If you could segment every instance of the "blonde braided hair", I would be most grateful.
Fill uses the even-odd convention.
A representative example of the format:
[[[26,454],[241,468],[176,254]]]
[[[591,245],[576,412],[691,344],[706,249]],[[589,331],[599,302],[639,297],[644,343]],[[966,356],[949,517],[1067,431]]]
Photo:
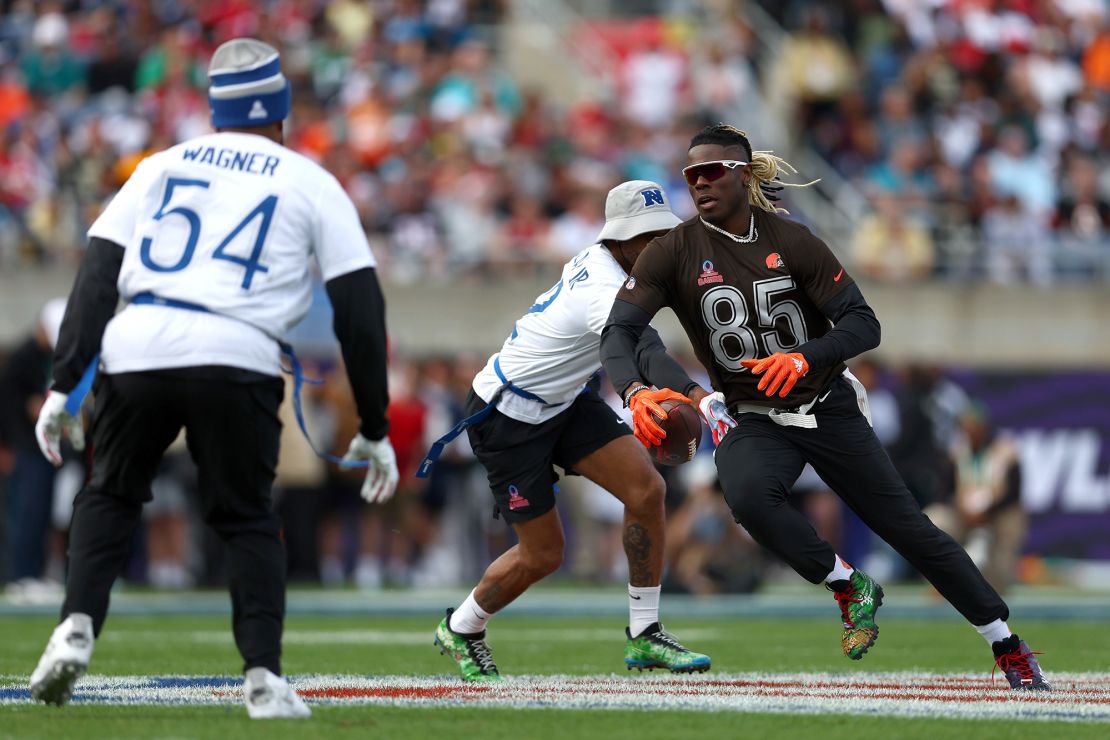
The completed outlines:
[[[804,183],[793,183],[781,181],[780,173],[798,174],[796,168],[786,161],[769,150],[753,151],[746,132],[736,127],[722,123],[702,128],[691,140],[690,148],[702,144],[715,144],[725,146],[739,146],[747,152],[752,175],[748,183],[748,200],[750,205],[772,213],[789,213],[787,209],[773,205],[779,199],[777,195],[785,187],[807,187],[819,182],[819,179]]]

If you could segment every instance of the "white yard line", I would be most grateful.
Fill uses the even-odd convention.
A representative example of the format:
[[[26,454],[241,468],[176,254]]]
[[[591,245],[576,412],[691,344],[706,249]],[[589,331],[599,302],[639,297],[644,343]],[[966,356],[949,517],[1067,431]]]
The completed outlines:
[[[285,630],[282,643],[311,645],[394,644],[421,645],[430,643],[436,624],[430,624],[427,629],[406,631],[361,629],[322,631]],[[512,628],[499,633],[495,625],[489,631],[490,644],[531,642],[542,640],[568,640],[624,643],[626,638],[621,629],[576,629],[562,628],[521,630]],[[233,640],[230,629],[213,630],[169,631],[126,630],[106,631],[98,640],[112,642],[153,641],[166,644],[188,643],[193,644],[231,644]],[[677,636],[685,642],[726,638],[732,631],[712,628],[683,629]]]
[[[651,675],[621,676],[515,676],[497,684],[467,684],[456,678],[388,676],[319,675],[290,677],[293,685],[309,702],[317,704],[370,704],[425,707],[448,706],[533,708],[727,711],[997,719],[1064,720],[1110,722],[1110,674],[1050,673],[1054,688],[1050,693],[1015,692],[981,674],[874,673],[832,674],[804,673],[780,674],[705,674],[692,676]],[[93,676],[79,680],[73,701],[123,705],[162,704],[226,705],[240,702],[241,679],[233,677],[105,677]],[[0,688],[0,704],[27,704],[29,700],[24,676],[18,684]]]

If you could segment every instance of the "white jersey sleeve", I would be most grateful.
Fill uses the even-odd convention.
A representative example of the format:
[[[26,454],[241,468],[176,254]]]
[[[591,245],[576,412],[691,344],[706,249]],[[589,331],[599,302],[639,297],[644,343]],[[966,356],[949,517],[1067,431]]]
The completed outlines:
[[[328,175],[324,180],[316,203],[317,223],[314,238],[314,247],[316,258],[325,282],[353,271],[376,265],[356,209],[350,198],[333,176]]]

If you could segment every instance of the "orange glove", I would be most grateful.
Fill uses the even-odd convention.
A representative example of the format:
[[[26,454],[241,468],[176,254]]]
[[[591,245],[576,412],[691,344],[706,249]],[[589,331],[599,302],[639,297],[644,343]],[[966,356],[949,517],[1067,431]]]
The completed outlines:
[[[646,386],[636,391],[626,400],[633,417],[633,431],[638,440],[647,448],[659,445],[666,436],[666,433],[654,418],[664,419],[669,415],[659,404],[664,401],[673,400],[693,404],[690,398],[669,389],[652,390]]]
[[[785,398],[794,387],[798,380],[805,376],[809,370],[808,362],[801,353],[775,353],[767,357],[757,360],[744,360],[740,363],[755,375],[765,374],[756,387],[760,390],[764,390],[767,396],[774,396],[777,390],[779,398]]]

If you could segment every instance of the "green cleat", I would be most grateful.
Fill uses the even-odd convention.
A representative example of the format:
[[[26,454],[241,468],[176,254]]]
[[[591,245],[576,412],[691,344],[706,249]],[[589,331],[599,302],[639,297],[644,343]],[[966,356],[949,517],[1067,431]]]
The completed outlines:
[[[662,625],[657,622],[651,625],[638,636],[634,638],[626,627],[627,639],[624,654],[624,661],[629,670],[633,668],[644,669],[664,668],[676,673],[703,672],[709,670],[711,663],[710,657],[687,649],[669,634],[664,631]]]
[[[842,635],[842,650],[847,657],[853,660],[860,660],[876,640],[879,630],[875,620],[875,615],[883,600],[883,589],[879,584],[859,569],[855,569],[848,580],[842,580],[828,586],[834,593],[834,597],[840,606],[844,631]]]
[[[453,609],[447,609],[446,615],[435,631],[434,644],[439,647],[442,654],[448,655],[459,665],[464,681],[494,682],[503,680],[493,659],[491,651],[485,640],[486,630],[476,634],[460,634],[453,631],[450,626],[450,619]]]

